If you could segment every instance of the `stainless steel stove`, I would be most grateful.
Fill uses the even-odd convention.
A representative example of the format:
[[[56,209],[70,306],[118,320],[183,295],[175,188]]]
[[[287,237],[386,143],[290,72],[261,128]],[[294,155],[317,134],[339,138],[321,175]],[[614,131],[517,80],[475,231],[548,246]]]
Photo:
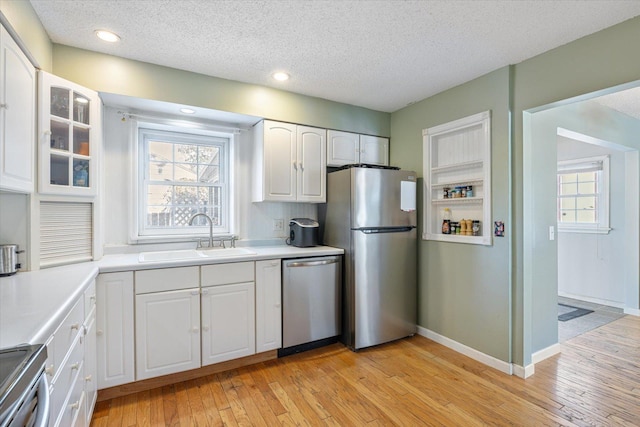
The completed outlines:
[[[16,347],[0,350],[0,427],[47,426],[49,418],[49,397],[47,380],[44,371],[47,356],[46,345],[24,345]]]

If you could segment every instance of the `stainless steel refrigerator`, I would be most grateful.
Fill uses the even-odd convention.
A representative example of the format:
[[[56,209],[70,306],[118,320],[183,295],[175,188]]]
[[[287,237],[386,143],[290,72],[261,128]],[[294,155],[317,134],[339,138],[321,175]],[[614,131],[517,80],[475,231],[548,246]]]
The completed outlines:
[[[329,173],[327,179],[327,203],[319,209],[324,244],[344,249],[343,314],[342,341],[353,351],[416,334],[417,298],[416,172],[385,168],[355,166]]]

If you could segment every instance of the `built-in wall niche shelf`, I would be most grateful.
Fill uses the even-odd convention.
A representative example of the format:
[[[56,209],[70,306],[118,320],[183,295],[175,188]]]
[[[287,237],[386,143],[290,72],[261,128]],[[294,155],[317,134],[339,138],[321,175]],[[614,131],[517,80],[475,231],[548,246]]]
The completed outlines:
[[[490,110],[423,130],[424,222],[423,239],[450,242],[486,245],[492,245],[491,196],[491,145]],[[480,227],[476,234],[443,234],[443,222],[449,215],[451,223],[458,223],[462,220],[480,221]],[[459,190],[465,195],[456,194]],[[466,194],[470,188],[471,196]]]

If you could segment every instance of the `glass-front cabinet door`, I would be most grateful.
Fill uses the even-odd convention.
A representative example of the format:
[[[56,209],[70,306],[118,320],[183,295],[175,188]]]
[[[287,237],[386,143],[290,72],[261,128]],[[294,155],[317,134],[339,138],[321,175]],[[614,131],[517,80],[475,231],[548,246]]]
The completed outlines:
[[[45,72],[40,72],[40,106],[39,189],[40,193],[49,194],[95,196],[100,142],[101,103],[96,92]]]

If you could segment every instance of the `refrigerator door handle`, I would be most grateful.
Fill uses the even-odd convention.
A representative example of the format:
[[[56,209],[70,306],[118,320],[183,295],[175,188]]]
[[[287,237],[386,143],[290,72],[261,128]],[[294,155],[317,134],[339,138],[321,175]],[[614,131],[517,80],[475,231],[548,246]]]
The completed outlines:
[[[372,234],[387,233],[408,232],[414,229],[416,227],[412,226],[408,226],[406,227],[383,228],[364,228],[358,229],[356,230],[360,231],[365,234]]]

